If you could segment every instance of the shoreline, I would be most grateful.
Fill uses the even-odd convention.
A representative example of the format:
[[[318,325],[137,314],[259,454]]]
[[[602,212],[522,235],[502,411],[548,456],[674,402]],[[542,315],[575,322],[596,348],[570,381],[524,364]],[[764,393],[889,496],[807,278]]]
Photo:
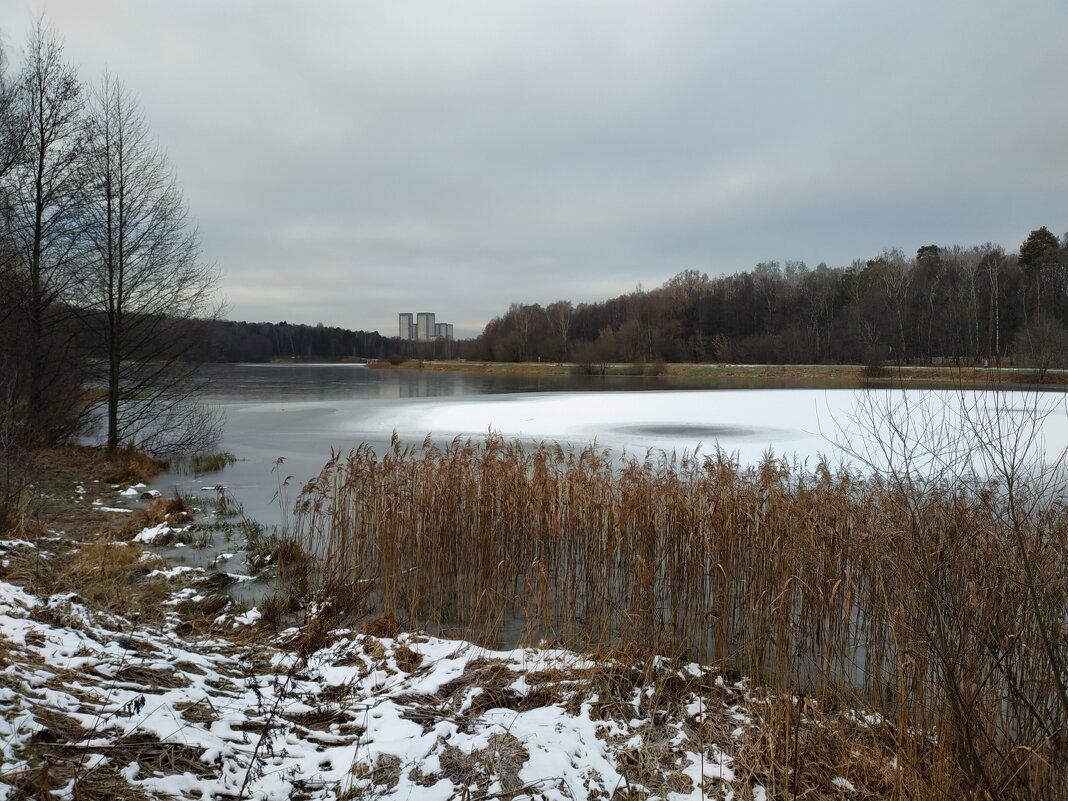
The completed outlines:
[[[732,384],[752,388],[792,388],[949,387],[1054,391],[1068,391],[1068,370],[1049,370],[1042,376],[1033,368],[1004,367],[888,366],[877,370],[860,365],[801,365],[702,363],[612,363],[601,365],[588,365],[569,362],[497,362],[454,360],[408,360],[397,365],[381,360],[368,365],[368,369],[455,372],[524,376],[551,375],[571,375],[589,377],[643,378],[653,382],[665,380],[713,388]],[[272,364],[301,364],[301,362],[276,361]],[[335,364],[349,364],[353,362],[340,361]]]

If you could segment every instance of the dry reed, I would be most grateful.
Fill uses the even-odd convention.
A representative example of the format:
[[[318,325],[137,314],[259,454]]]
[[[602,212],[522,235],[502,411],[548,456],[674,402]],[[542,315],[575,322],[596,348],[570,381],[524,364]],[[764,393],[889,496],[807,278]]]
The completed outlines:
[[[818,699],[824,712],[838,704],[870,709],[872,725],[891,732],[900,786],[924,786],[931,797],[1068,798],[1068,710],[1060,700],[1068,654],[1068,514],[1060,501],[1029,507],[1040,511],[1011,521],[1002,512],[1007,487],[974,481],[916,488],[826,466],[804,471],[770,459],[748,470],[721,454],[702,458],[653,456],[619,465],[608,452],[490,439],[408,449],[398,441],[380,459],[367,445],[332,459],[297,499],[296,538],[318,558],[318,582],[333,593],[371,587],[375,614],[485,643],[556,641],[582,649],[619,646],[726,665],[771,688]]]

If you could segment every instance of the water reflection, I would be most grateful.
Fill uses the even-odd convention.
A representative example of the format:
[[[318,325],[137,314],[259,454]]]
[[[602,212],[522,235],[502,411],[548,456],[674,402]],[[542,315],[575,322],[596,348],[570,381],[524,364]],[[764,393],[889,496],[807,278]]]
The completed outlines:
[[[704,439],[710,441],[716,441],[722,438],[763,437],[773,436],[777,433],[786,435],[786,432],[776,432],[772,429],[740,426],[716,426],[681,424],[650,424],[642,425],[617,426],[611,430],[620,434],[633,434],[654,437],[674,437],[690,439]]]
[[[557,391],[708,389],[709,382],[699,384],[680,378],[611,375],[521,374],[423,370],[376,369],[361,365],[339,364],[226,364],[204,366],[201,376],[207,386],[209,403],[257,400],[280,401],[350,399],[402,399]],[[741,388],[753,383],[730,380],[715,385]]]

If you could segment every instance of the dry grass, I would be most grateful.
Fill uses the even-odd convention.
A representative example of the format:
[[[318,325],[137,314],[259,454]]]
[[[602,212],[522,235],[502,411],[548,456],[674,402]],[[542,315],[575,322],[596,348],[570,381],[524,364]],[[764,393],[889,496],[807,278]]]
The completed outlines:
[[[218,594],[211,594],[195,600],[187,599],[179,602],[176,607],[176,611],[186,623],[190,624],[192,630],[199,630],[211,628],[218,616],[225,611],[231,602],[229,596]]]
[[[129,484],[148,481],[167,467],[167,463],[128,448],[109,455],[105,448],[72,445],[51,449],[9,454],[7,461],[0,465],[0,534],[8,538],[29,520],[46,528],[79,535],[97,532],[99,527],[98,518],[87,509],[73,502],[72,490],[75,485],[97,481],[107,484]]]
[[[14,790],[12,797],[18,799],[52,798],[66,787],[68,796],[85,801],[104,801],[108,799],[146,799],[150,797],[140,788],[131,784],[117,772],[116,766],[136,761],[142,771],[158,776],[186,772],[205,778],[213,774],[213,768],[200,760],[200,749],[180,743],[164,742],[148,732],[133,732],[109,744],[95,743],[92,753],[102,753],[111,759],[109,763],[88,767],[85,761],[89,751],[84,744],[97,734],[66,715],[43,704],[33,704],[33,714],[43,728],[32,736],[23,748],[20,756],[29,767],[18,772],[5,774],[3,778]]]
[[[180,466],[194,474],[201,474],[221,471],[238,460],[234,454],[227,452],[209,452],[211,453],[195,454],[189,458],[187,463]]]
[[[151,501],[146,508],[145,515],[148,525],[156,525],[165,522],[171,525],[180,525],[192,521],[192,511],[182,497],[176,493],[173,497],[166,498],[160,497]]]
[[[826,468],[800,473],[772,460],[746,471],[725,457],[634,460],[620,470],[608,453],[491,440],[483,444],[457,441],[444,450],[394,447],[380,459],[366,447],[331,462],[298,499],[299,535],[321,559],[317,581],[325,588],[368,586],[381,621],[408,621],[485,643],[551,640],[584,649],[614,646],[721,664],[788,695],[815,699],[821,714],[845,707],[871,708],[885,721],[876,755],[895,754],[900,774],[885,779],[897,788],[922,788],[927,798],[1068,798],[1068,710],[1057,700],[1060,680],[1050,666],[1068,664],[1068,644],[1060,632],[1068,615],[1068,514],[1059,501],[1009,526],[998,503],[1006,488],[966,483],[916,489]],[[771,710],[753,769],[780,792],[789,778],[796,786],[780,797],[804,797],[801,785],[824,794],[826,775],[802,780],[799,763],[820,764],[871,788],[883,780],[853,766],[841,740],[810,734],[819,726],[800,726],[797,701],[790,710]],[[601,704],[622,703],[632,687],[649,678],[628,666],[598,677]],[[1043,631],[1054,630],[1052,649],[1043,647]]]
[[[934,788],[944,796],[967,797],[968,783],[936,747],[922,738],[903,737],[893,726],[879,722],[869,724],[850,715],[826,713],[814,699],[792,697],[774,697],[750,703],[748,710],[756,712],[751,726],[746,726],[732,767],[745,783],[765,787],[770,798],[824,798],[845,797],[833,780],[845,780],[864,798],[926,798]],[[937,776],[928,773],[934,765],[953,774]],[[924,757],[935,757],[934,762],[926,761]]]
[[[168,468],[168,462],[150,456],[132,448],[122,448],[110,453],[105,448],[97,446],[69,445],[39,453],[38,458],[39,466],[50,471],[71,476],[81,480],[97,480],[111,484],[125,484],[148,483],[154,477]]]
[[[165,523],[175,527],[188,525],[193,519],[193,512],[183,497],[176,492],[173,496],[157,498],[149,502],[145,509],[124,515],[110,530],[110,535],[119,540],[129,541],[144,529]]]
[[[75,592],[94,607],[123,615],[138,615],[145,619],[154,619],[162,615],[161,604],[171,593],[172,589],[162,577],[149,578],[148,574],[161,565],[158,561],[142,561],[141,550],[122,543],[102,540],[81,546],[59,569],[53,580],[56,587]]]
[[[140,788],[131,784],[112,767],[106,766],[95,768],[83,778],[79,778],[76,764],[64,761],[53,763],[43,759],[33,771],[26,771],[15,777],[13,799],[51,799],[73,782],[75,789],[75,796],[82,801],[149,801],[153,798]]]
[[[446,745],[439,757],[441,774],[458,786],[466,788],[475,787],[479,797],[487,798],[492,797],[509,801],[525,789],[524,783],[519,777],[519,772],[530,757],[528,750],[518,739],[508,732],[489,735],[487,746],[466,752],[453,745]],[[500,790],[491,794],[491,787],[495,784],[499,785]]]
[[[422,665],[423,659],[422,655],[408,647],[402,645],[394,649],[394,658],[400,670],[406,673],[413,673]]]
[[[363,621],[361,625],[361,631],[371,637],[377,637],[394,638],[404,630],[404,626],[395,614],[384,614]]]

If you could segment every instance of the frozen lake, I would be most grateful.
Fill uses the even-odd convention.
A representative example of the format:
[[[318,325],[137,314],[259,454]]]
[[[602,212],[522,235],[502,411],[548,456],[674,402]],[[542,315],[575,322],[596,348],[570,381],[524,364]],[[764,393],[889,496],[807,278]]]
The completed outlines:
[[[1059,452],[1068,442],[1068,426],[1063,393],[968,393],[964,398],[951,391],[918,391],[830,389],[665,389],[663,380],[636,377],[526,376],[369,369],[352,365],[216,365],[208,368],[209,392],[206,401],[221,408],[229,418],[222,445],[241,460],[223,472],[203,477],[169,474],[156,483],[163,490],[175,485],[187,493],[221,481],[243,501],[248,516],[269,522],[279,517],[275,496],[279,480],[291,476],[289,497],[328,460],[332,449],[345,453],[365,441],[381,454],[395,430],[404,443],[420,445],[428,435],[437,442],[495,431],[507,437],[555,441],[581,447],[591,442],[616,453],[642,457],[649,451],[713,453],[718,447],[747,464],[760,460],[766,452],[812,464],[823,455],[836,464],[848,457],[838,446],[849,441],[856,450],[866,447],[857,432],[872,427],[866,419],[893,405],[910,437],[922,438],[953,422],[962,401],[982,415],[998,411],[1003,420],[1024,416],[1036,407],[1046,415],[1041,428],[1047,453]],[[284,459],[276,474],[271,472],[278,459]],[[975,447],[965,435],[963,447]]]

